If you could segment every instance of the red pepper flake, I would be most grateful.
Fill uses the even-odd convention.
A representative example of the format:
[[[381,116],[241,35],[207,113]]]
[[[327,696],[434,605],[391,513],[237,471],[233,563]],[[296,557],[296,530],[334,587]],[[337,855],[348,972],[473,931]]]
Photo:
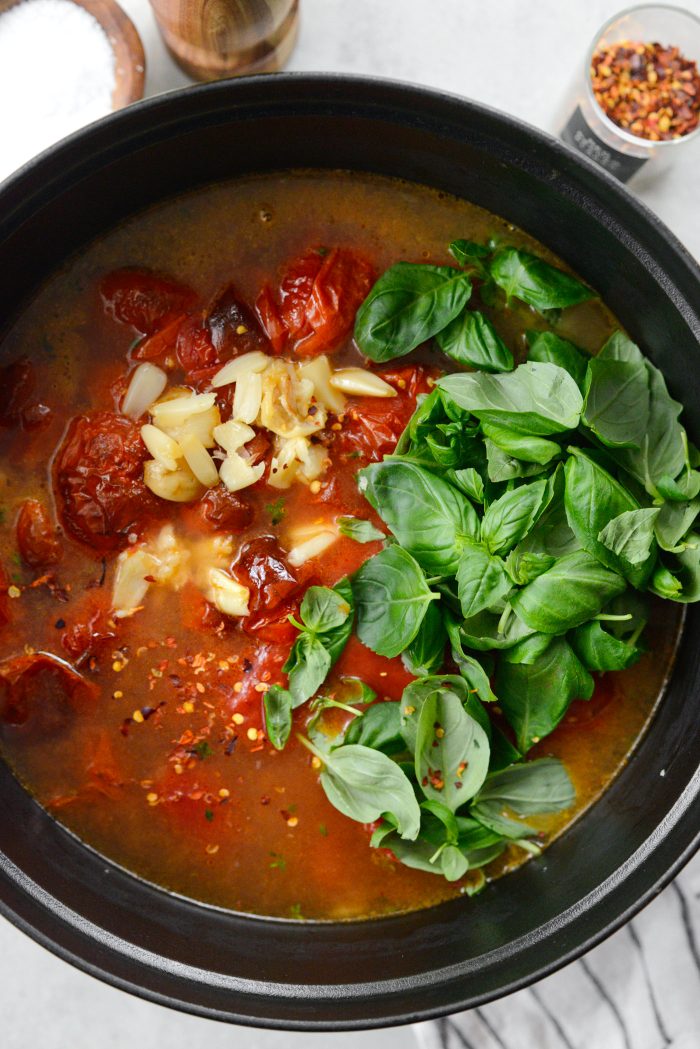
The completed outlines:
[[[608,118],[618,126],[632,134],[651,141],[666,141],[680,138],[694,132],[700,121],[700,74],[696,61],[687,59],[676,46],[667,47],[655,42],[646,43],[623,41],[597,50],[592,58],[591,81],[596,100]]]

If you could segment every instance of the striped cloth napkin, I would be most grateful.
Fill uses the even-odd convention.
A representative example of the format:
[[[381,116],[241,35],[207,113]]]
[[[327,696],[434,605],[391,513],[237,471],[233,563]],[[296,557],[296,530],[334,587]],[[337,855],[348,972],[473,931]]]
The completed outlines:
[[[413,1027],[422,1049],[667,1049],[700,1049],[700,858],[699,854],[664,892],[624,928],[582,958],[535,985],[492,1004],[434,1022]]]

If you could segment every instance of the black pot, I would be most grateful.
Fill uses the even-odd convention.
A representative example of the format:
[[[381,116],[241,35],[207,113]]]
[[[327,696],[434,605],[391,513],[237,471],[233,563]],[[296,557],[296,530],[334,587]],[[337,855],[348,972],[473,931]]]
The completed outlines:
[[[0,761],[0,909],[36,940],[86,971],[146,998],[214,1018],[274,1027],[311,1029],[360,1027],[413,1021],[476,1005],[517,989],[577,956],[615,929],[659,891],[699,845],[700,825],[697,725],[700,720],[699,611],[691,607],[671,683],[653,725],[628,765],[599,802],[538,860],[490,886],[475,900],[460,900],[411,915],[367,922],[304,923],[254,918],[218,910],[172,896],[132,876],[86,847],[37,806]],[[700,434],[699,269],[662,224],[610,178],[557,142],[507,117],[457,98],[377,80],[305,75],[268,77],[206,85],[139,104],[82,131],[29,165],[0,190],[0,295],[3,320],[69,253],[134,211],[198,185],[251,172],[294,167],[356,168],[405,177],[453,192],[508,218],[557,252],[596,288],[665,374],[673,394],[684,402],[691,431]]]

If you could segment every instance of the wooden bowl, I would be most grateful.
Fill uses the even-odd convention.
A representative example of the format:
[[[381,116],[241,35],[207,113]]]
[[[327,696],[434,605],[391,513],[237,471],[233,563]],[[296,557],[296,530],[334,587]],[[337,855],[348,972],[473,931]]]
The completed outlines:
[[[145,61],[143,46],[138,32],[130,19],[115,0],[70,0],[91,14],[105,31],[115,57],[115,84],[112,96],[112,110],[117,110],[142,98],[144,93]],[[0,0],[0,16],[18,3],[32,0]]]

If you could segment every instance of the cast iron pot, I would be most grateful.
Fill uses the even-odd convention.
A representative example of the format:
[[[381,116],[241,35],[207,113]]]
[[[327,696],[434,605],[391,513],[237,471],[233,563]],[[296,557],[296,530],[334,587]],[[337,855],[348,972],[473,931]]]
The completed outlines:
[[[7,917],[45,946],[86,971],[146,998],[213,1018],[281,1028],[340,1029],[414,1021],[473,1006],[517,989],[576,957],[623,923],[667,883],[700,843],[697,725],[700,721],[699,609],[690,608],[671,683],[652,726],[626,769],[598,803],[538,860],[490,886],[475,900],[464,899],[409,915],[367,922],[311,923],[261,919],[210,908],[166,893],[136,878],[86,847],[37,806],[0,761],[0,908]],[[306,75],[257,78],[201,86],[140,104],[82,131],[29,165],[0,190],[0,316],[5,322],[38,284],[68,255],[134,211],[193,187],[251,172],[293,167],[353,168],[400,176],[452,192],[506,217],[553,249],[594,286],[663,370],[674,395],[684,402],[691,434],[700,435],[700,270],[666,228],[615,182],[561,144],[512,119],[455,97],[378,80]]]

